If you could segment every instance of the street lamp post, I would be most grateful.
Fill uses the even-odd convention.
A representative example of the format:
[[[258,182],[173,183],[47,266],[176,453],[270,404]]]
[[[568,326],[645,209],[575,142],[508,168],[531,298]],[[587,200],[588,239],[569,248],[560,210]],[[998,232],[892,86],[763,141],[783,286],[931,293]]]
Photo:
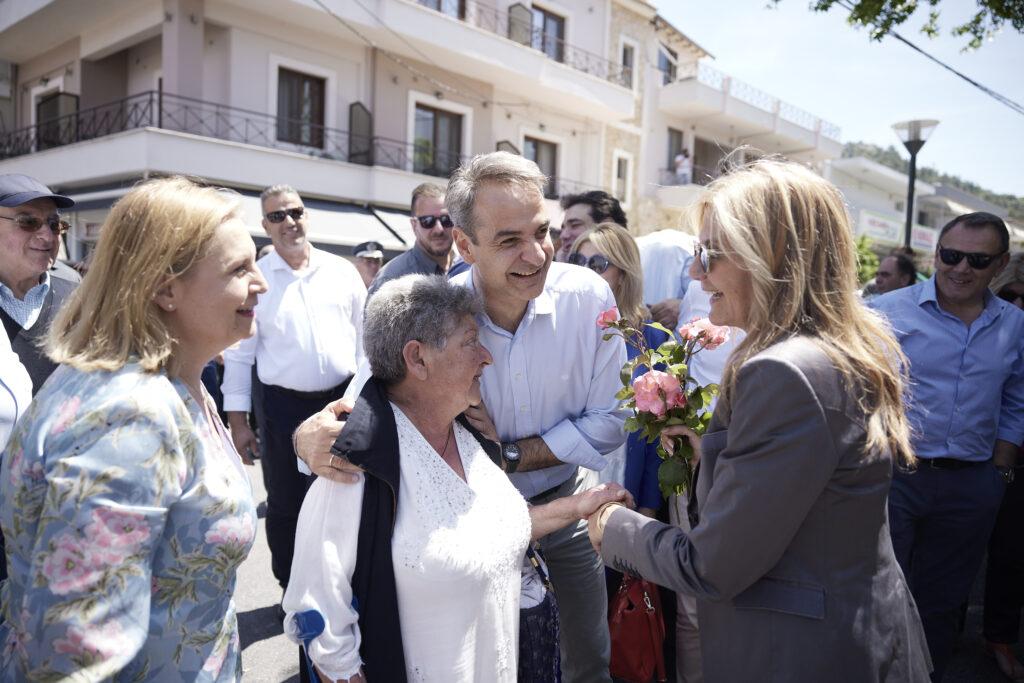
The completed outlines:
[[[904,245],[908,250],[910,247],[913,218],[914,196],[916,177],[916,155],[935,128],[940,123],[936,120],[913,120],[895,123],[892,127],[910,154],[909,177],[906,211],[906,220]]]

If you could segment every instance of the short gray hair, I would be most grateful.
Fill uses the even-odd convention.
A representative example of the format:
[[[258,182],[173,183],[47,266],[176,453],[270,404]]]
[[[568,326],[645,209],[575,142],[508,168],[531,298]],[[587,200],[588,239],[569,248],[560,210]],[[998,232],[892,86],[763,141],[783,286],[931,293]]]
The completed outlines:
[[[403,350],[407,342],[416,340],[436,349],[444,349],[450,336],[464,316],[480,314],[483,310],[482,301],[478,294],[464,287],[453,284],[443,276],[435,275],[411,274],[385,283],[367,303],[364,315],[364,347],[374,378],[388,385],[404,380],[406,372]]]
[[[475,218],[473,214],[476,192],[487,183],[509,184],[538,191],[542,196],[548,179],[541,171],[537,164],[521,156],[502,151],[474,156],[467,165],[461,166],[453,174],[448,185],[446,195],[446,205],[454,223],[475,243]]]
[[[301,202],[301,197],[297,191],[291,186],[287,184],[276,184],[263,189],[260,195],[261,212],[264,211],[264,203],[267,198],[283,194],[293,194],[300,198]]]

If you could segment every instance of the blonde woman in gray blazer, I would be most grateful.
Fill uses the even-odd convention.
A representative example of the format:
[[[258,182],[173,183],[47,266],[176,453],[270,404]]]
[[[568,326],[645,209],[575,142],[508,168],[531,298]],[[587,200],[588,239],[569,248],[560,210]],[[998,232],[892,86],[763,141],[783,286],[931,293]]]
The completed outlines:
[[[702,441],[684,428],[671,428],[673,434],[688,434],[700,459],[691,512],[692,533],[646,518],[618,505],[606,505],[590,518],[590,537],[608,565],[697,597],[704,676],[708,682],[928,681],[930,664],[919,616],[892,549],[885,504],[893,466],[914,466],[902,405],[904,356],[884,325],[856,299],[856,254],[842,198],[832,185],[799,165],[763,159],[716,180],[699,203],[700,241],[690,274],[711,297],[711,322],[743,328],[747,334],[725,370],[718,408]]]

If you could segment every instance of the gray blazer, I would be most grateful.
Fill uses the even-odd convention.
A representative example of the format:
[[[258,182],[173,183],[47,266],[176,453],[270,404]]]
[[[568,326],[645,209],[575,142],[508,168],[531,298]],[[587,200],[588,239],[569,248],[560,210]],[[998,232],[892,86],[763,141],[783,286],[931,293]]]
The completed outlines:
[[[891,546],[886,507],[892,464],[889,452],[862,453],[866,436],[855,394],[843,386],[842,376],[815,341],[796,336],[770,347],[745,363],[738,373],[730,417],[716,412],[702,441],[702,456],[695,491],[696,526],[690,534],[623,509],[609,516],[601,551],[608,565],[698,598],[698,616],[705,679],[710,682],[927,681],[931,663],[918,613]]]

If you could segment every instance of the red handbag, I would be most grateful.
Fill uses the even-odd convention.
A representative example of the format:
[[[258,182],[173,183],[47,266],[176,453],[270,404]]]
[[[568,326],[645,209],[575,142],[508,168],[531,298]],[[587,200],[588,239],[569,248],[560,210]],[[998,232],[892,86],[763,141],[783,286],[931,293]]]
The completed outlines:
[[[628,575],[624,575],[619,589],[609,604],[609,629],[611,640],[610,672],[612,676],[632,683],[649,683],[656,672],[658,682],[666,680],[663,646],[665,630],[658,590],[655,585],[645,580]]]

